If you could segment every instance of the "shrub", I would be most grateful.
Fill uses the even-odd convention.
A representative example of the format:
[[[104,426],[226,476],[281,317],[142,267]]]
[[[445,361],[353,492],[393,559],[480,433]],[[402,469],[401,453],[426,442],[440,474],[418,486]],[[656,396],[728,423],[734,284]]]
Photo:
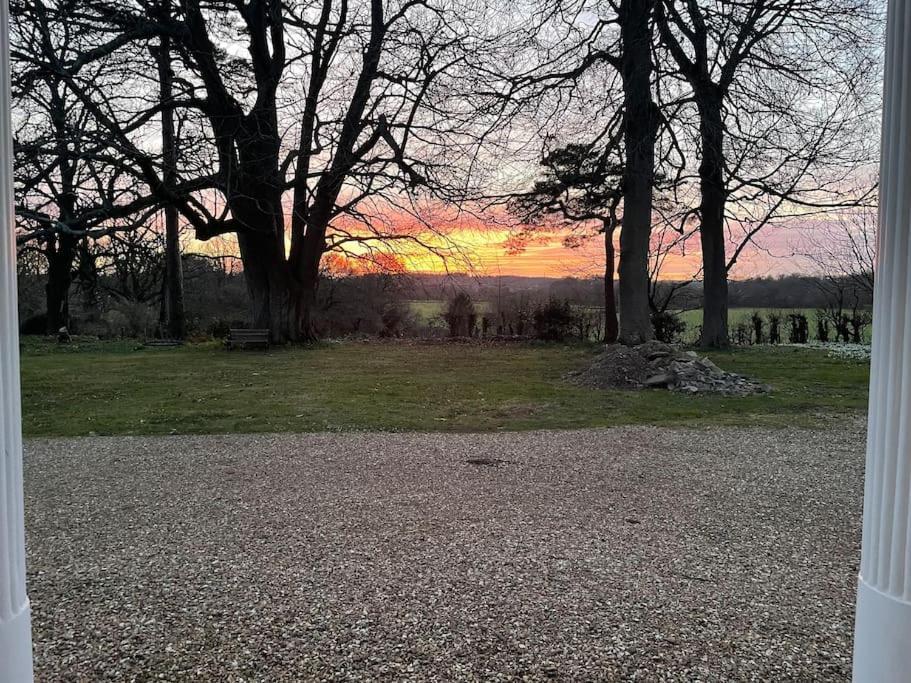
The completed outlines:
[[[406,334],[407,331],[414,328],[414,318],[412,312],[407,308],[407,304],[402,304],[398,302],[393,302],[384,307],[381,314],[381,328],[378,334],[382,337],[400,337]]]
[[[751,319],[740,319],[731,331],[730,335],[732,343],[741,346],[747,346],[752,343],[753,327]]]
[[[105,336],[127,338],[150,337],[158,322],[158,313],[157,308],[142,302],[121,301],[106,308],[102,316],[102,320],[108,330]]]
[[[477,319],[477,313],[470,296],[466,293],[460,292],[448,302],[447,309],[442,315],[449,328],[449,337],[470,337],[474,335]]]
[[[829,341],[830,331],[830,318],[824,309],[817,309],[815,313],[817,336],[818,341],[825,343]]]
[[[770,344],[777,344],[781,342],[780,327],[782,315],[779,311],[773,311],[768,314],[768,321],[769,331],[768,338]]]
[[[753,342],[756,344],[763,344],[765,341],[765,330],[764,332],[765,322],[763,316],[759,311],[754,311],[750,317],[750,323],[752,327]]]
[[[668,311],[663,311],[651,313],[651,320],[654,331],[655,337],[658,341],[665,343],[678,343],[681,339],[686,329],[686,324],[679,315]]]
[[[536,339],[552,341],[563,341],[572,334],[577,319],[568,300],[559,301],[551,300],[547,303],[536,307],[533,316],[533,321]]]
[[[47,331],[47,314],[42,312],[31,316],[25,319],[20,326],[20,334],[25,335],[45,335]]]
[[[851,328],[851,339],[852,343],[859,344],[863,343],[864,330],[872,321],[872,317],[867,311],[854,311],[849,321]]]
[[[802,313],[794,313],[787,315],[790,323],[789,342],[797,344],[803,344],[807,343],[809,335],[807,317]]]
[[[216,339],[222,339],[227,338],[230,329],[246,328],[248,325],[242,321],[234,320],[230,320],[223,318],[215,318],[208,324],[206,331],[209,336]]]

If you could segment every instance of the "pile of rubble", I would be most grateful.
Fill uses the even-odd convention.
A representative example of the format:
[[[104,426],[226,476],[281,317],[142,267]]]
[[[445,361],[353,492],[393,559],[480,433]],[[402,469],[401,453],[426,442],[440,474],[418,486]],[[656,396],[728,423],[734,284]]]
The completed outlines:
[[[608,345],[586,369],[571,373],[567,378],[574,383],[597,388],[660,388],[694,394],[703,393],[716,393],[735,396],[743,396],[771,391],[770,387],[740,375],[722,370],[709,359],[693,351],[683,351],[667,344],[652,341],[635,347]]]

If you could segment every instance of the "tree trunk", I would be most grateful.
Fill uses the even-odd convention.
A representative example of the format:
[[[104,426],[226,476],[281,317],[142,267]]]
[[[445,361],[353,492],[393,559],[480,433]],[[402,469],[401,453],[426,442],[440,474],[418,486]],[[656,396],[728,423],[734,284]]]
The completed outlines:
[[[296,269],[295,274],[301,290],[297,303],[297,316],[301,339],[307,341],[315,341],[318,337],[314,319],[314,314],[317,301],[317,295],[320,278],[320,263],[325,250],[325,228],[319,230],[310,224],[305,239],[306,247],[297,259],[292,260]]]
[[[619,331],[614,286],[615,264],[615,251],[613,241],[613,229],[605,229],[605,253],[606,261],[605,265],[604,282],[605,321],[604,338],[605,344],[611,344],[617,341]]]
[[[88,242],[88,238],[84,237],[79,240],[76,252],[76,271],[78,284],[82,292],[82,304],[84,308],[91,310],[96,308],[98,301],[98,271],[96,262]]]
[[[48,334],[56,334],[60,328],[69,326],[69,295],[75,251],[75,239],[69,235],[60,234],[57,239],[49,244],[47,253],[48,265],[47,281],[45,286],[46,302],[46,330]]]
[[[162,305],[165,333],[170,339],[183,339],[186,334],[183,281],[179,236],[179,214],[176,206],[169,204],[165,206],[165,267]],[[177,182],[177,150],[173,109],[165,108],[162,112],[162,133],[163,181],[167,187],[174,187]],[[164,104],[173,100],[173,75],[171,67],[170,39],[163,35],[157,57],[160,85],[160,99]],[[166,0],[163,4],[165,14],[170,16],[170,2]]]
[[[702,158],[699,169],[701,192],[700,214],[701,218],[700,233],[703,263],[703,323],[700,343],[702,347],[721,348],[729,346],[728,323],[728,288],[725,246],[724,218],[726,198],[724,180],[722,98],[713,87],[707,87],[696,97],[700,115],[700,132],[702,151]]]
[[[270,340],[275,344],[298,340],[300,336],[295,314],[298,292],[291,279],[284,255],[284,246],[274,233],[240,230],[237,236],[244,268],[244,275],[251,301],[252,327],[256,329],[270,329]]]
[[[624,214],[620,238],[621,251],[619,269],[620,319],[619,339],[621,343],[635,345],[653,338],[648,299],[648,257],[652,215],[653,185],[655,159],[656,113],[650,90],[652,69],[652,30],[651,26],[652,0],[623,0],[620,13],[622,52],[621,61],[624,95],[624,140],[626,159],[623,181]]]

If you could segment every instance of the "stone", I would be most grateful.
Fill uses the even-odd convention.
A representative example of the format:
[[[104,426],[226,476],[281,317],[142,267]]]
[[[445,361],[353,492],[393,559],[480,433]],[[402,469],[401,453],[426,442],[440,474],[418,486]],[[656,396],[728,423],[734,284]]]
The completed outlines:
[[[616,388],[663,388],[688,394],[712,393],[734,396],[742,396],[770,391],[770,387],[733,373],[726,372],[709,359],[701,356],[695,351],[683,351],[659,342],[651,341],[636,347],[608,344],[586,369],[566,375],[568,380],[581,385],[607,389]]]
[[[661,387],[666,387],[674,382],[674,375],[667,373],[662,373],[660,374],[654,375],[646,379],[643,383],[644,386],[656,388]]]

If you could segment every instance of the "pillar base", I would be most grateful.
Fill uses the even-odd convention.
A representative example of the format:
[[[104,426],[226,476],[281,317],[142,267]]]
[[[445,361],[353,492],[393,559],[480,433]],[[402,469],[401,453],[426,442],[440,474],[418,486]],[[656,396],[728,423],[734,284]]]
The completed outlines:
[[[854,636],[853,683],[906,683],[911,677],[911,604],[892,597],[870,586],[861,578],[859,582]]]
[[[29,603],[15,616],[11,620],[4,622],[0,621],[0,680],[4,683],[29,683],[33,681],[31,632]]]

